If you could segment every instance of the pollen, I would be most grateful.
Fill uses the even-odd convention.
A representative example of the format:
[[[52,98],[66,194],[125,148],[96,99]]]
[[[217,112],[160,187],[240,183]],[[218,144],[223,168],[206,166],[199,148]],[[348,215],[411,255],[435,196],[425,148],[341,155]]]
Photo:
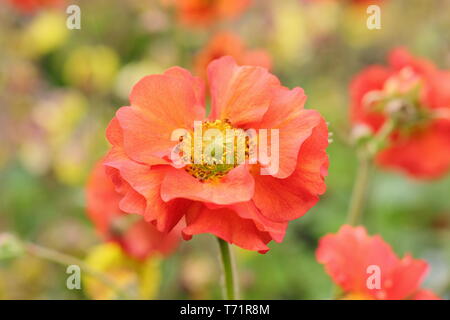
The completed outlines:
[[[182,155],[182,158],[185,163],[184,170],[202,182],[208,182],[217,181],[224,177],[229,172],[240,164],[244,163],[249,157],[253,138],[247,132],[242,129],[233,127],[228,119],[223,120],[205,121],[194,127],[194,131],[188,135],[180,138]]]

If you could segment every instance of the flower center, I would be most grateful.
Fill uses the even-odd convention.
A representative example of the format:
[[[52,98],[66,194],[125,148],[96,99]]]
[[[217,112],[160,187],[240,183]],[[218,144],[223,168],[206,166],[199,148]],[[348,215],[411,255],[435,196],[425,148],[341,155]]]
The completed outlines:
[[[179,139],[181,142],[182,160],[186,163],[184,170],[202,182],[218,180],[223,177],[230,171],[249,158],[250,148],[252,138],[242,129],[234,128],[229,121],[227,119],[211,121],[197,122],[192,133]]]
[[[404,68],[397,74],[387,80],[383,89],[379,91],[371,91],[364,97],[366,104],[375,110],[383,113],[394,120],[397,128],[405,132],[422,127],[428,123],[430,118],[430,111],[422,104],[421,97],[423,86],[422,78],[409,68]]]

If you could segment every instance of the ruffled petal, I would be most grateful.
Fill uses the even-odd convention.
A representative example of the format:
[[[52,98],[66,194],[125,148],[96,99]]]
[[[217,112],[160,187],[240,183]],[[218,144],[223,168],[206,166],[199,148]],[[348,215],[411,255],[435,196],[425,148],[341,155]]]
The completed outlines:
[[[137,259],[144,260],[153,254],[158,253],[163,255],[167,255],[173,252],[179,244],[180,237],[176,231],[174,230],[168,233],[159,231],[151,224],[143,220],[140,220],[132,225],[121,237],[120,242],[123,249],[130,255]]]
[[[275,86],[280,85],[278,79],[272,75],[264,68],[251,66],[238,66],[232,57],[226,56],[211,62],[208,68],[208,77],[212,100],[212,104],[211,119],[229,119],[234,126],[243,127],[248,123],[253,123],[261,120],[269,107],[272,98],[271,89]]]
[[[223,208],[212,210],[198,203],[196,207],[191,209],[186,216],[186,228],[183,229],[183,237],[188,241],[193,235],[205,233],[210,233],[226,241],[231,244],[234,244],[245,249],[257,251],[265,254],[269,249],[266,244],[272,239],[269,234],[265,232],[261,232],[255,225],[253,221],[249,219],[243,219],[231,209]]]
[[[284,222],[299,218],[318,202],[319,196],[325,192],[326,186],[324,179],[327,174],[328,164],[328,157],[325,150],[328,145],[328,130],[325,122],[321,120],[317,127],[313,131],[311,135],[302,145],[299,152],[296,169],[288,178],[280,179],[267,175],[261,175],[259,170],[253,173],[255,181],[255,193],[253,200],[256,206],[261,212],[263,216],[273,221]]]
[[[401,170],[413,177],[423,179],[429,179],[438,178],[450,170],[450,121],[437,121],[430,127],[425,130],[412,135],[410,137],[404,138],[397,136],[392,136],[392,146],[380,152],[376,159],[378,164],[384,167]]]
[[[180,78],[185,80],[190,83],[195,94],[197,111],[200,115],[204,115],[204,111],[201,111],[204,109],[205,95],[205,84],[203,79],[199,77],[194,76],[187,70],[183,68],[179,67],[173,67],[165,71],[164,75]]]
[[[231,204],[239,202],[244,202],[250,200],[254,193],[254,181],[248,170],[247,165],[243,164],[232,170],[224,177],[219,181],[205,182],[201,182],[186,172],[182,169],[177,169],[173,168],[168,171],[161,186],[161,196],[164,201],[169,201],[178,198],[182,198],[205,202],[209,202],[221,205]]]
[[[313,129],[318,126],[319,122],[323,120],[317,111],[303,109],[306,97],[302,89],[298,88],[291,90],[280,86],[279,88],[273,90],[273,100],[268,110],[260,123],[253,125],[257,129],[267,129],[267,143],[270,151],[272,150],[271,133],[273,129],[278,130],[279,138],[278,152],[279,156],[278,170],[271,175],[275,177],[283,179],[292,174],[296,167],[299,150],[302,144],[307,138],[311,136]],[[266,166],[271,166],[269,162]]]
[[[133,196],[142,201],[143,208],[136,210],[142,212],[145,210],[145,198],[134,190],[132,197],[130,193],[133,189],[119,176],[119,169],[108,167],[108,171],[113,170],[113,178],[120,179],[121,184],[119,189],[128,188],[123,199],[121,201],[122,196],[117,192],[114,184],[111,178],[112,176],[107,174],[103,162],[99,161],[94,168],[88,182],[87,189],[87,211],[97,230],[104,239],[109,241],[113,241],[121,245],[124,251],[131,256],[137,259],[144,259],[155,253],[168,254],[174,250],[178,243],[179,237],[175,232],[167,233],[161,233],[152,224],[145,222],[141,217],[138,221],[130,220],[133,222],[124,230],[119,230],[117,227],[124,224],[120,223],[121,219],[127,218],[127,214],[121,209],[119,203],[124,202],[125,209],[135,210],[136,205],[128,203],[133,200]]]
[[[434,64],[429,61],[425,59],[415,57],[409,53],[408,49],[400,47],[391,51],[389,55],[389,63],[396,71],[400,71],[402,69],[406,67],[410,67],[416,72],[422,75],[426,75],[435,71],[436,71]]]
[[[327,235],[320,239],[319,245],[316,254],[318,262],[324,264],[326,272],[330,275],[334,282],[340,286],[346,292],[365,294],[379,298],[384,299],[386,294],[377,289],[371,290],[367,288],[367,281],[368,277],[367,268],[372,265],[380,267],[381,273],[382,281],[381,288],[383,289],[388,278],[388,276],[397,265],[398,259],[389,245],[382,240],[379,236],[368,237],[366,230],[362,227],[352,227],[344,224],[336,234]]]
[[[103,235],[107,234],[109,232],[110,222],[114,217],[123,214],[119,207],[120,195],[115,191],[115,187],[110,178],[106,175],[104,164],[100,161],[95,166],[89,178],[86,188],[86,194],[87,210],[89,217],[93,222],[98,232]]]
[[[428,270],[428,264],[424,260],[414,259],[408,255],[401,259],[395,268],[389,276],[389,281],[384,283],[384,287],[387,296],[386,299],[397,300],[409,297],[418,290]]]
[[[438,108],[442,108],[446,110],[448,115],[450,112],[450,71],[437,71],[428,81],[428,87],[427,102],[431,108],[437,109]]]
[[[157,165],[161,159],[151,157],[153,166],[145,165],[134,161],[127,157],[123,148],[119,145],[113,147],[105,158],[104,163],[111,178],[116,186],[116,191],[122,195],[119,206],[122,211],[129,213],[136,213],[144,216],[146,220],[155,223],[159,231],[169,231],[176,225],[183,215],[186,209],[189,205],[190,201],[182,199],[167,202],[162,200],[160,195],[161,185],[167,171],[168,166]],[[117,121],[113,120],[109,126],[116,129],[108,129],[109,134],[115,133],[110,141],[120,140],[120,126],[117,130]]]
[[[241,218],[253,220],[258,230],[266,232],[270,235],[273,240],[279,243],[283,241],[288,226],[288,222],[278,222],[268,219],[262,215],[260,211],[255,205],[253,201],[247,201],[249,202],[240,203],[230,206]]]
[[[380,113],[371,111],[369,106],[365,105],[366,96],[369,92],[378,91],[383,89],[385,81],[393,74],[389,69],[379,66],[370,66],[356,76],[350,84],[350,91],[351,107],[350,111],[351,121],[355,124],[361,123],[370,126],[375,132],[379,129],[385,121],[385,117]]]
[[[118,110],[116,115],[123,132],[123,143],[126,154],[136,161],[144,163],[151,163],[154,157],[168,157],[173,147],[177,144],[178,140],[172,142],[172,133],[177,129],[183,129],[192,130],[194,122],[204,120],[205,110],[202,99],[204,98],[204,88],[201,80],[193,77],[186,71],[180,68],[171,68],[163,75],[152,75],[143,78],[134,86],[130,96],[131,107],[123,107]]]

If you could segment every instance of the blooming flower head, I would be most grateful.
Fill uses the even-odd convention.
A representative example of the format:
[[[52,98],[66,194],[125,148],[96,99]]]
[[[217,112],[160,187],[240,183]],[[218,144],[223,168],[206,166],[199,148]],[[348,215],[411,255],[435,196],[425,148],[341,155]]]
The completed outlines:
[[[267,69],[271,69],[272,61],[268,53],[264,50],[248,50],[242,40],[236,35],[230,32],[219,32],[213,37],[203,50],[198,53],[195,60],[195,69],[197,74],[206,80],[206,70],[209,63],[218,58],[225,56],[232,56],[238,64],[243,65],[261,66]]]
[[[165,2],[172,2],[176,9],[179,20],[186,25],[195,26],[207,26],[222,20],[234,18],[243,12],[251,4],[251,0],[169,0]]]
[[[192,76],[188,71],[178,67],[171,68],[163,74],[144,77],[134,87],[130,95],[130,106],[120,108],[107,128],[107,137],[112,147],[104,162],[108,172],[122,197],[119,206],[122,211],[141,214],[161,231],[170,231],[183,217],[187,226],[181,231],[186,240],[196,234],[210,233],[246,249],[264,252],[269,250],[266,244],[272,240],[282,242],[289,221],[301,217],[318,201],[318,197],[325,192],[324,178],[327,174],[328,158],[325,150],[328,144],[328,131],[325,122],[317,111],[303,109],[306,98],[301,87],[290,90],[282,86],[276,77],[263,68],[252,66],[238,66],[231,57],[224,57],[212,62],[208,68],[208,78],[211,100],[211,113],[206,116],[205,99],[205,85],[202,79]],[[254,160],[255,148],[260,154],[264,149],[272,151]],[[206,135],[213,132],[215,136]]]
[[[115,187],[109,176],[105,172],[105,168],[101,162],[96,164],[91,175],[87,187],[87,206],[89,217],[93,222],[99,234],[108,241],[116,243],[131,257],[139,260],[143,260],[155,254],[168,254],[175,249],[179,241],[179,237],[173,232],[168,234],[159,232],[154,226],[146,222],[140,216],[132,216],[123,212],[119,207],[119,203],[121,199],[120,195],[116,192]]]
[[[424,260],[414,259],[408,255],[400,259],[395,254],[390,246],[379,236],[369,236],[363,226],[355,227],[343,225],[337,234],[330,234],[321,238],[316,254],[317,260],[324,265],[326,271],[337,285],[343,290],[344,299],[383,300],[402,300],[406,299],[421,300],[427,300],[440,299],[429,290],[421,289],[420,286],[428,270],[428,265]],[[378,286],[377,281],[374,277],[379,277]]]
[[[423,179],[440,177],[450,169],[450,71],[439,70],[429,61],[413,57],[404,49],[400,48],[392,51],[389,57],[389,66],[373,66],[369,67],[356,76],[350,86],[351,104],[351,119],[355,127],[363,126],[375,133],[379,132],[388,121],[394,122],[394,129],[389,136],[388,143],[377,156],[377,163],[383,167],[401,171],[413,177]]]

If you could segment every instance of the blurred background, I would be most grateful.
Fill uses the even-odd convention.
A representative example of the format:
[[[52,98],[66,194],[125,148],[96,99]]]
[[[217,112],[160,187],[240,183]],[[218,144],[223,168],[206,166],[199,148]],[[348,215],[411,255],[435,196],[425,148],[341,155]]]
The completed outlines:
[[[286,87],[302,86],[308,96],[307,107],[318,109],[330,123],[334,141],[328,149],[331,162],[327,193],[308,214],[292,223],[282,244],[270,244],[271,250],[266,255],[237,249],[237,259],[243,296],[250,299],[330,299],[334,286],[314,256],[319,238],[329,232],[336,232],[345,221],[356,165],[354,150],[348,143],[348,85],[354,75],[369,64],[385,64],[388,52],[394,47],[405,46],[414,54],[430,59],[443,69],[450,69],[450,0],[378,0],[381,10],[381,30],[367,30],[367,4],[360,1],[321,0],[256,0],[234,19],[217,20],[207,27],[187,24],[179,19],[172,1],[146,0],[112,0],[46,1],[43,7],[30,5],[33,1],[0,0],[0,234],[8,232],[20,238],[84,259],[93,247],[101,242],[86,214],[84,188],[92,166],[108,149],[105,128],[117,109],[128,104],[128,94],[132,85],[144,75],[159,73],[176,64],[198,73],[199,56],[216,32],[227,31],[236,34],[248,50],[263,50],[271,59],[272,70]],[[398,174],[376,170],[364,219],[369,233],[380,233],[400,256],[409,251],[416,258],[426,259],[432,265],[423,287],[431,289],[446,299],[450,299],[450,177],[430,182],[417,182]],[[149,278],[158,285],[152,299],[221,298],[216,241],[209,235],[201,235],[188,242],[183,242],[175,253],[158,264],[160,277]],[[66,268],[26,254],[0,261],[0,299],[78,299],[97,298],[96,293],[88,290],[67,290],[66,285]],[[81,30],[71,30],[66,27],[66,7],[76,3],[81,9]]]

